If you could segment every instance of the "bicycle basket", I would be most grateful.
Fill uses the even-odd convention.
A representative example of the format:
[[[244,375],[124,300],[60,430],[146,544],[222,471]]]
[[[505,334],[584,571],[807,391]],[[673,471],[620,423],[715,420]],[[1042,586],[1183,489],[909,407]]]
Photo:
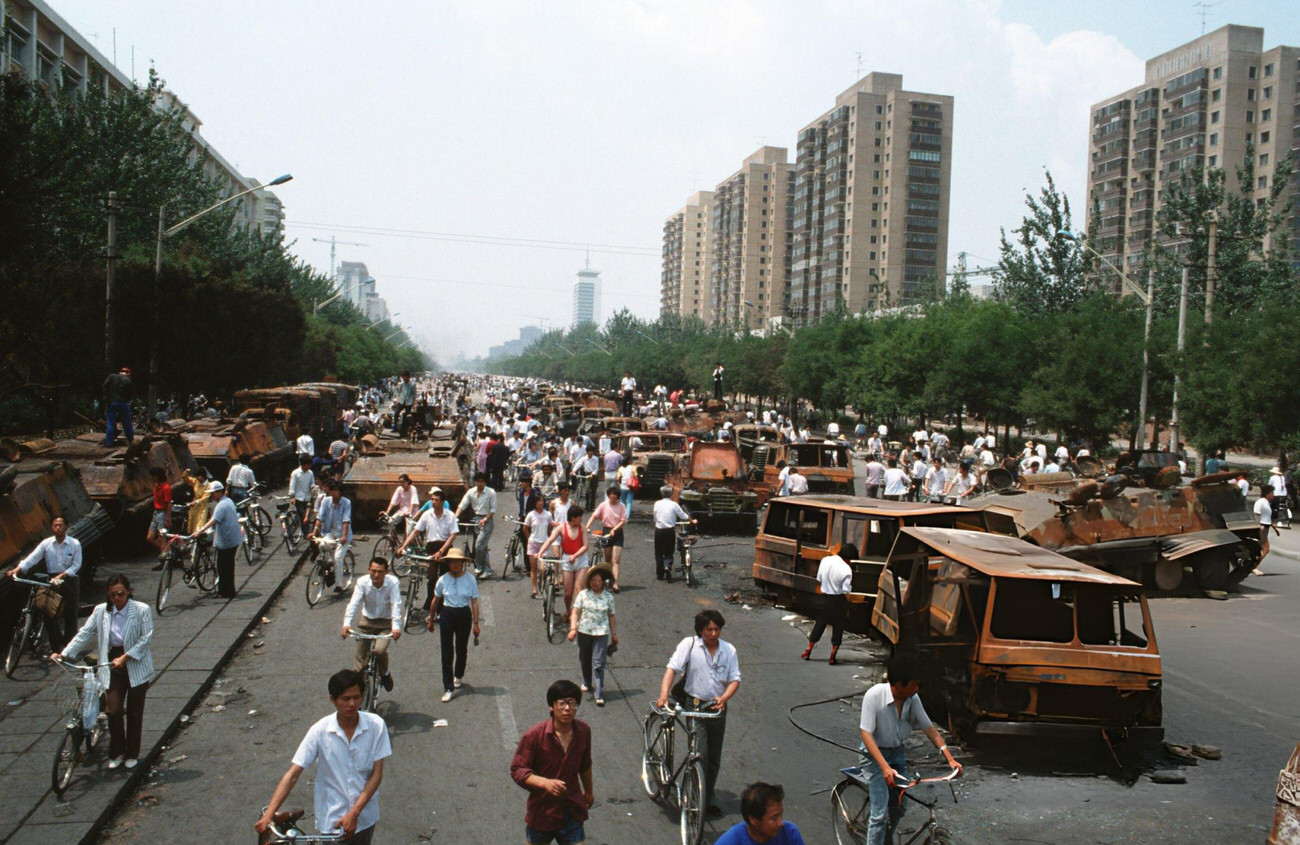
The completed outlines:
[[[104,690],[96,675],[91,674],[84,681],[82,676],[69,672],[56,681],[54,689],[55,699],[62,711],[69,713],[76,712],[80,714],[83,727],[87,730],[92,729],[99,716],[101,695]]]

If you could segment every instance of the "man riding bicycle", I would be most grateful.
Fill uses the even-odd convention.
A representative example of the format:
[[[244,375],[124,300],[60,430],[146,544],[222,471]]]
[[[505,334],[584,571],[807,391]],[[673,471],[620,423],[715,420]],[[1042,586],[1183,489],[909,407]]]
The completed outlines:
[[[334,551],[334,568],[329,575],[328,582],[332,583],[336,572],[342,566],[351,541],[351,501],[341,496],[341,487],[336,480],[327,480],[325,484],[327,495],[318,508],[314,527],[308,539],[324,536],[338,541]],[[342,592],[341,588],[335,586],[335,592]]]
[[[487,579],[494,576],[487,558],[488,542],[492,534],[494,517],[497,509],[497,495],[495,490],[487,486],[487,475],[482,472],[476,472],[473,478],[474,488],[467,492],[461,502],[456,514],[457,518],[477,523],[479,531],[475,546],[475,576],[480,579]]]
[[[390,633],[394,642],[401,638],[402,603],[400,582],[397,577],[389,573],[389,562],[380,556],[371,560],[368,569],[368,578],[357,580],[352,597],[346,609],[340,635],[345,640],[352,631],[358,610],[362,618],[355,625],[357,632],[371,635]],[[364,670],[372,648],[377,655],[379,671],[384,689],[391,692],[395,684],[389,671],[388,648],[390,640],[357,640],[355,663],[356,672]]]

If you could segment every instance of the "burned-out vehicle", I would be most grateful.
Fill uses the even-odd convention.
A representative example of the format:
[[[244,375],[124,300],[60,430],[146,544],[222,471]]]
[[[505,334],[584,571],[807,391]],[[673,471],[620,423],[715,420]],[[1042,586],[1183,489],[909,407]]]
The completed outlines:
[[[423,500],[430,487],[436,486],[443,490],[448,503],[458,504],[469,488],[472,465],[471,451],[461,435],[463,423],[451,428],[437,428],[426,442],[414,444],[409,441],[386,439],[379,441],[381,448],[359,458],[348,470],[342,481],[343,495],[352,501],[355,524],[370,524],[379,512],[386,508],[402,474],[408,474]]]
[[[733,425],[730,436],[737,444],[744,459],[753,470],[756,464],[755,455],[756,447],[779,443],[781,439],[779,429],[772,425],[745,422]],[[761,459],[759,469],[761,470]]]
[[[871,624],[893,648],[921,653],[927,668],[920,694],[930,716],[946,722],[961,740],[979,735],[1084,736],[1104,731],[1108,738],[1155,742],[1163,737],[1161,701],[1162,668],[1151,616],[1141,585],[1010,536],[955,529],[908,527],[901,529],[880,578]]]
[[[1222,591],[1238,585],[1258,564],[1269,547],[1261,543],[1258,523],[1237,488],[1225,478],[1210,476],[1181,487],[1121,489],[1113,477],[1103,482],[1082,482],[1066,496],[1040,492],[1008,491],[976,500],[973,504],[988,513],[987,521],[994,530],[1018,536],[1035,544],[1159,590],[1172,591],[1185,588]]]
[[[601,432],[605,430],[607,420],[613,419],[616,415],[616,410],[599,407],[582,407],[579,412],[579,418],[578,433],[588,436],[594,439],[598,437]]]
[[[663,484],[679,479],[683,461],[686,455],[687,437],[679,433],[652,431],[625,431],[619,434],[615,442],[617,450],[630,457],[630,462],[637,470],[641,485],[638,495],[645,498],[658,498],[660,488]]]
[[[1131,483],[1150,488],[1168,488],[1176,486],[1181,483],[1182,475],[1178,456],[1170,452],[1154,450],[1122,451],[1117,457],[1114,466],[1114,473],[1128,477]]]
[[[771,486],[763,482],[749,481],[747,467],[734,442],[697,442],[689,448],[679,476],[681,504],[697,518],[736,517],[746,520],[752,528],[757,528],[758,511],[771,495]]]
[[[853,572],[849,601],[848,630],[862,634],[869,633],[872,607],[882,569],[900,529],[909,526],[951,527],[980,524],[980,513],[950,505],[904,502],[839,495],[806,495],[773,499],[768,506],[761,528],[756,536],[753,575],[755,583],[782,603],[813,611],[821,601],[816,575],[821,559],[851,542],[859,549],[859,557],[847,561]]]
[[[783,461],[788,465],[796,466],[807,481],[809,494],[836,494],[853,495],[855,491],[855,479],[851,453],[847,443],[831,441],[800,444],[773,444],[754,450],[757,456],[761,450],[766,453],[762,474],[763,479],[775,489],[779,487],[780,468],[776,465]],[[756,468],[751,463],[751,472]]]

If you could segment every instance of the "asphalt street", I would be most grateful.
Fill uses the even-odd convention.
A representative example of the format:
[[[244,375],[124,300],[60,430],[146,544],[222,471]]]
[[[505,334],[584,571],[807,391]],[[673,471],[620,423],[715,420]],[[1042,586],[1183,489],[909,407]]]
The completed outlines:
[[[962,750],[967,772],[958,785],[958,804],[943,791],[938,814],[960,842],[1116,843],[1121,842],[1261,842],[1271,822],[1275,779],[1300,734],[1295,667],[1300,538],[1286,531],[1262,569],[1230,600],[1158,599],[1153,602],[1165,670],[1165,724],[1169,739],[1219,746],[1224,758],[1185,768],[1186,785],[1158,785],[1145,776],[1126,786],[1101,747],[1044,746],[1043,742]],[[731,708],[718,798],[727,816],[706,828],[707,843],[738,819],[738,792],[759,778],[786,785],[786,816],[801,827],[809,843],[831,842],[829,791],[854,755],[803,733],[790,722],[792,706],[830,699],[793,713],[800,727],[842,743],[854,745],[860,695],[881,673],[880,652],[852,637],[837,667],[799,660],[808,621],[762,603],[749,577],[753,538],[709,533],[697,547],[704,582],[695,588],[653,581],[649,524],[635,520],[629,529],[623,591],[617,598],[621,648],[612,661],[604,709],[585,701],[578,716],[592,725],[597,803],[587,827],[589,843],[668,843],[679,841],[675,813],[648,800],[639,783],[641,723],[671,651],[700,607],[718,607],[729,620],[722,636],[737,645],[744,680]],[[481,644],[471,649],[465,689],[450,703],[441,703],[436,639],[414,629],[392,648],[396,690],[378,705],[393,734],[394,754],[385,772],[378,842],[521,842],[524,794],[508,777],[510,756],[519,733],[545,716],[544,690],[556,678],[580,679],[575,645],[544,640],[539,604],[529,599],[527,581],[485,582]],[[306,607],[301,574],[293,580],[258,635],[228,664],[208,702],[198,709],[149,780],[106,829],[105,841],[153,843],[184,829],[221,842],[251,841],[251,826],[309,724],[332,710],[324,686],[329,673],[351,665],[352,645],[339,639],[343,600]],[[311,808],[311,779],[304,775],[290,804]],[[934,771],[938,758],[916,744],[908,758]]]

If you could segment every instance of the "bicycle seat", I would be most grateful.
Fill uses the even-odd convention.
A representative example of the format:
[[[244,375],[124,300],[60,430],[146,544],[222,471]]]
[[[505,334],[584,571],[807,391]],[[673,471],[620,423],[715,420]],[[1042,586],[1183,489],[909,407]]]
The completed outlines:
[[[278,812],[273,817],[273,823],[277,825],[290,824],[294,823],[302,818],[305,814],[305,808],[296,808],[291,810]]]

